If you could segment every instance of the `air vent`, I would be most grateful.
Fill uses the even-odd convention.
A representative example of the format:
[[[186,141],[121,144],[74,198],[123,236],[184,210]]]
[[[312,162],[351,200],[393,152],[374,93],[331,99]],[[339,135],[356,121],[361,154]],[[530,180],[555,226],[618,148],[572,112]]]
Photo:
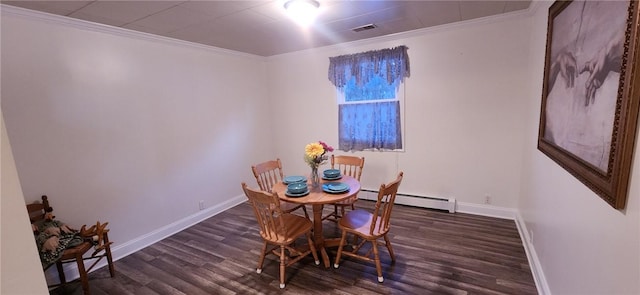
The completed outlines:
[[[366,30],[370,30],[376,28],[377,26],[373,24],[368,24],[366,25],[360,26],[352,29],[352,31],[357,32],[365,31]]]

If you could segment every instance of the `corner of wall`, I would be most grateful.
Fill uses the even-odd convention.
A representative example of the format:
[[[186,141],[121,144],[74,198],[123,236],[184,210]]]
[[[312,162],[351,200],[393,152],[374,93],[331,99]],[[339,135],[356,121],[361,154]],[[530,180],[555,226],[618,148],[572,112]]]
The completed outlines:
[[[0,203],[1,236],[0,251],[1,271],[0,294],[48,294],[45,277],[41,267],[35,242],[31,232],[22,191],[17,172],[3,117],[2,115],[0,123],[1,130],[0,145],[0,163],[1,167],[0,174],[0,192],[2,197]],[[10,253],[21,253],[24,255],[7,255]]]

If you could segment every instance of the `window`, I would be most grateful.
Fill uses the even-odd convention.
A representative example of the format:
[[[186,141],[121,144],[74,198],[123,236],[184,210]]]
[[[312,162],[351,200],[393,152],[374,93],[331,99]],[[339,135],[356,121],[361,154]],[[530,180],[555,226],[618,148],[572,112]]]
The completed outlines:
[[[346,151],[371,149],[380,150],[395,150],[402,149],[401,118],[401,109],[402,91],[398,91],[404,78],[409,76],[408,59],[405,45],[395,48],[336,57],[331,58],[329,77],[337,88],[339,109],[339,140],[338,149]]]

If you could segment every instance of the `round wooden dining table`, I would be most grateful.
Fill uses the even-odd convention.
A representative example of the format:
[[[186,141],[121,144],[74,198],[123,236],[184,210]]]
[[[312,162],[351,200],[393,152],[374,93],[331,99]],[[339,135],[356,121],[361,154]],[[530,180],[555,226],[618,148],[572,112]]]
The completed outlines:
[[[340,239],[326,240],[323,235],[322,217],[323,209],[325,204],[333,204],[352,197],[360,191],[361,186],[358,180],[348,175],[343,175],[341,179],[335,180],[326,180],[322,179],[318,188],[312,188],[310,183],[308,183],[310,192],[307,195],[299,197],[290,197],[285,194],[287,190],[287,185],[282,182],[277,183],[272,187],[272,191],[277,193],[280,199],[284,201],[300,204],[307,204],[312,205],[313,211],[314,237],[314,242],[317,250],[320,250],[323,261],[326,268],[330,268],[330,261],[325,247],[338,246]],[[340,182],[349,186],[349,191],[342,193],[327,193],[322,189],[322,185],[328,182]]]

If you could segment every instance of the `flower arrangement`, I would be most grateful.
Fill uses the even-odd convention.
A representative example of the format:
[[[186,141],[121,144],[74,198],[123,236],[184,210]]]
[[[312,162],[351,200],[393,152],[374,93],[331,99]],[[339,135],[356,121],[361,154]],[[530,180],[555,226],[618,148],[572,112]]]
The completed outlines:
[[[310,143],[305,146],[305,153],[304,157],[305,161],[311,168],[315,168],[317,169],[319,165],[323,164],[328,158],[327,152],[332,152],[334,149],[322,141]]]
[[[319,182],[318,167],[325,162],[328,158],[327,152],[332,152],[334,148],[321,141],[310,143],[305,146],[305,152],[304,159],[307,164],[311,167],[311,172],[310,176],[311,182],[312,187],[315,188],[319,187]]]

